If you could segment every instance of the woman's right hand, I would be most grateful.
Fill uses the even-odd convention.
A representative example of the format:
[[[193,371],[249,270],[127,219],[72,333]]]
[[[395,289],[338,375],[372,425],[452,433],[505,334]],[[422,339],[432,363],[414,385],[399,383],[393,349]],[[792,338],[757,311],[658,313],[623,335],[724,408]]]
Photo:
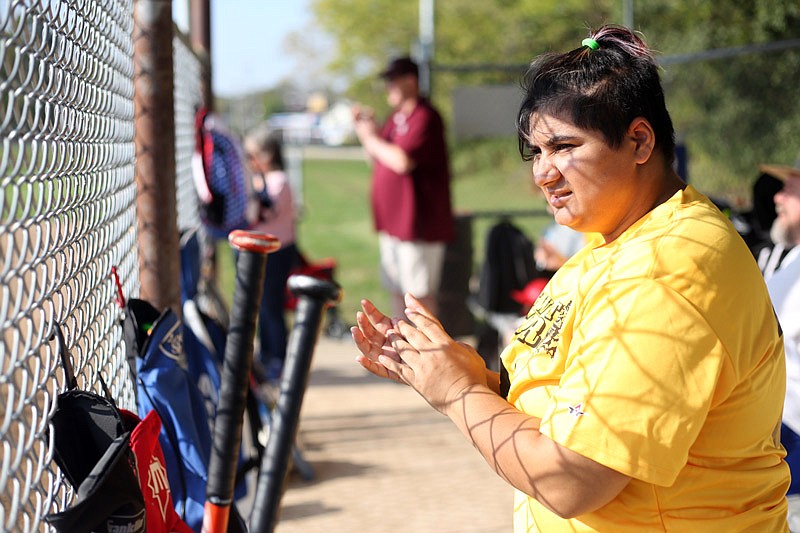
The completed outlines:
[[[365,369],[377,376],[394,380],[400,383],[406,383],[397,374],[389,370],[379,362],[379,356],[384,355],[399,363],[404,363],[387,338],[387,333],[395,325],[392,320],[377,309],[371,301],[364,299],[361,303],[362,310],[356,314],[356,320],[357,326],[351,327],[351,334],[358,350],[362,353],[356,359]]]

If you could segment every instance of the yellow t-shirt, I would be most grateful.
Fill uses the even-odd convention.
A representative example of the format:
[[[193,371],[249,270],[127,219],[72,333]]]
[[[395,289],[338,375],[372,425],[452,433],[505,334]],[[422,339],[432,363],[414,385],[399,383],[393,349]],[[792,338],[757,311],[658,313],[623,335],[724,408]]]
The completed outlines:
[[[631,477],[631,483],[612,501],[600,510],[564,521],[526,495],[516,493],[514,531],[610,531],[786,531],[786,495],[790,476],[778,438],[785,387],[783,342],[763,279],[748,249],[729,222],[708,199],[689,186],[652,211],[608,245],[594,241],[568,261],[545,288],[501,357],[510,377],[509,401],[522,411],[542,419],[541,432],[567,448]]]

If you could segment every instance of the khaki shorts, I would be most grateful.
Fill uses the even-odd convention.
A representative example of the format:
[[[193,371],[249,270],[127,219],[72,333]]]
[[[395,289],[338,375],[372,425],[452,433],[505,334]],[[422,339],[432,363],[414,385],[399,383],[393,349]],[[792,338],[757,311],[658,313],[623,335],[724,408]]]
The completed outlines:
[[[410,241],[403,241],[385,233],[379,233],[380,265],[382,283],[387,290],[396,293],[402,293],[409,292],[417,297],[435,296],[439,289],[444,261],[446,245],[442,242]]]

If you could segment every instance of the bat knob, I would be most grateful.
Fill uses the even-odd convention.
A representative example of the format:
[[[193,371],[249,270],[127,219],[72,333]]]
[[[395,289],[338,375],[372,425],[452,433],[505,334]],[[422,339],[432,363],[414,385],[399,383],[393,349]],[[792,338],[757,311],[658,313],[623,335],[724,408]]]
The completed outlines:
[[[230,245],[234,248],[240,251],[245,251],[262,254],[268,254],[277,251],[281,245],[280,239],[272,235],[254,231],[244,230],[234,230],[229,233],[228,238]]]
[[[289,277],[287,284],[290,291],[296,296],[306,296],[326,302],[333,302],[337,303],[341,300],[343,291],[339,285],[333,281],[325,280],[306,275],[297,274]]]

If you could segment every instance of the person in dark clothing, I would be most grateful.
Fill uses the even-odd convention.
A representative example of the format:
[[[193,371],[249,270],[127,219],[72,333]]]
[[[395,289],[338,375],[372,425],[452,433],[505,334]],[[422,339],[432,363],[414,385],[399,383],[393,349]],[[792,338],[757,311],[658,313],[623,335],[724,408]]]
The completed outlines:
[[[770,173],[762,171],[753,184],[752,193],[752,209],[745,214],[749,224],[749,232],[744,237],[757,259],[763,249],[773,245],[769,235],[770,229],[776,217],[774,195],[784,187],[782,181]]]

